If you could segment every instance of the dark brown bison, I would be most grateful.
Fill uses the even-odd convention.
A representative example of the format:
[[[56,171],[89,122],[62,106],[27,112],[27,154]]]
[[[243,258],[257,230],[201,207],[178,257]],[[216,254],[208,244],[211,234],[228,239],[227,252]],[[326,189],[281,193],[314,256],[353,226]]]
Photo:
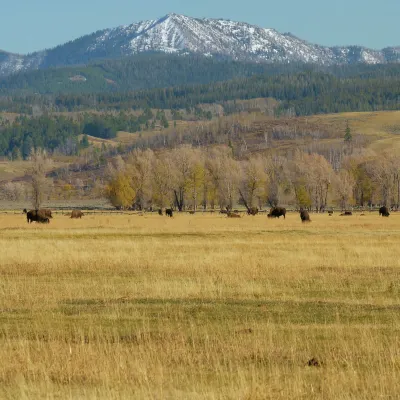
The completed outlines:
[[[171,209],[166,209],[166,215],[170,217],[173,217],[173,210]]]
[[[228,212],[227,215],[228,218],[240,218],[242,217],[238,214],[230,212]]]
[[[303,223],[307,222],[311,222],[310,217],[308,211],[304,210],[305,209],[300,209],[300,216],[301,220]]]
[[[390,214],[388,208],[385,206],[381,206],[379,210],[379,214],[380,216],[389,217]]]
[[[82,218],[82,216],[84,216],[83,212],[80,210],[73,210],[71,213],[71,218]]]
[[[162,209],[159,209],[158,211],[158,215],[162,216],[163,214],[163,213]]]
[[[35,222],[44,223],[48,223],[50,222],[49,218],[44,211],[45,210],[32,210],[28,211],[25,209],[24,208],[24,213],[26,213],[27,217],[27,221],[28,223]]]
[[[283,216],[285,220],[286,210],[286,209],[282,207],[275,207],[273,208],[272,208],[267,216],[269,218],[278,218],[278,220],[280,216]]]
[[[353,215],[351,211],[346,211],[343,213],[339,215],[341,216],[352,216]]]
[[[248,215],[253,215],[253,216],[257,215],[259,211],[257,207],[252,207],[247,210]]]

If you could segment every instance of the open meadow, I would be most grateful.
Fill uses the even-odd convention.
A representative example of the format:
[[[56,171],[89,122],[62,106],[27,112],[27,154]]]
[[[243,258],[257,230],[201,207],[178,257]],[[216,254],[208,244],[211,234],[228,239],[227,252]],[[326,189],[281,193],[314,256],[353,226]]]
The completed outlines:
[[[141,399],[372,399],[397,397],[400,391],[400,214],[392,213],[389,218],[382,218],[376,212],[346,217],[311,214],[312,223],[302,225],[298,213],[289,213],[286,219],[268,219],[265,214],[234,219],[218,214],[177,214],[172,218],[153,215],[95,214],[75,221],[58,213],[49,224],[27,224],[24,214],[0,214],[0,398],[11,399],[57,398],[108,399],[130,398]],[[313,357],[318,365],[307,366]]]

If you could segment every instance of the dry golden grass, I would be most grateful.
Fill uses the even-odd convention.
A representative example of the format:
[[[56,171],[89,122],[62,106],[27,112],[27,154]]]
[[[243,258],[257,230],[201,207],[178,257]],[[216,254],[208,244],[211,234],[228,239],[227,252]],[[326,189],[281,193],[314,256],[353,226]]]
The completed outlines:
[[[298,214],[289,214],[286,220],[268,220],[265,215],[232,220],[220,215],[178,215],[171,219],[154,215],[87,215],[81,221],[58,215],[47,225],[27,224],[24,215],[0,215],[0,398],[205,399],[306,399],[396,398],[400,392],[400,348],[399,344],[400,318],[400,215],[394,213],[388,218],[380,218],[377,212],[364,216],[312,215],[312,224],[301,224]],[[323,362],[322,367],[310,367],[305,364],[314,357]]]
[[[310,121],[319,121],[325,123],[329,123],[336,126],[341,123],[348,121],[352,130],[353,135],[359,134],[367,136],[371,139],[371,143],[369,146],[372,150],[379,151],[389,150],[398,151],[400,148],[400,111],[382,111],[378,112],[368,112],[346,113],[311,116]]]

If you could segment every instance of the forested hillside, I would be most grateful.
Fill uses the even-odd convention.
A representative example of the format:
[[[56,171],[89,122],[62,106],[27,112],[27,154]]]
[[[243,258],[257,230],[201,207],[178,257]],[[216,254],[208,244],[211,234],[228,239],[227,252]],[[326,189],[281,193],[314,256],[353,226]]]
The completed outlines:
[[[0,95],[41,93],[39,94],[113,92],[123,92],[140,89],[161,88],[190,84],[205,84],[213,82],[224,81],[240,77],[247,77],[257,74],[275,75],[281,73],[294,73],[309,67],[303,64],[272,64],[249,62],[237,62],[222,58],[218,59],[201,56],[182,56],[155,54],[146,54],[124,59],[97,61],[86,65],[56,68],[27,72],[22,72],[0,79]]]
[[[320,113],[327,113],[359,111],[395,110],[400,107],[400,64],[388,67],[365,69],[354,73],[340,68],[335,73],[309,70],[303,72],[274,75],[266,74],[201,85],[182,85],[166,88],[160,88],[127,92],[75,94],[8,96],[0,97],[0,111],[9,111],[27,113],[32,113],[32,106],[48,112],[56,111],[109,110],[125,110],[150,108],[173,109],[192,107],[203,103],[224,105],[226,101],[267,97],[277,99],[282,103],[278,112],[289,112],[295,115],[308,115]]]

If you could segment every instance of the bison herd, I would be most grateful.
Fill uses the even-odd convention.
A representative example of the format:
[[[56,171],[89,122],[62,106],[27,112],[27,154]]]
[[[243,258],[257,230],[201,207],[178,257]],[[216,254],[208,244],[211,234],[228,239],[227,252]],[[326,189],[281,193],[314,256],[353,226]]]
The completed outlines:
[[[36,222],[48,224],[52,218],[52,211],[49,209],[37,209],[28,211],[25,209],[22,211],[26,214],[28,223]],[[280,207],[272,207],[267,215],[268,218],[280,218],[282,215],[285,220],[287,212],[286,208]],[[227,209],[221,209],[220,214],[226,214],[228,218],[242,218],[238,210],[231,211],[231,209],[227,207]],[[311,222],[310,216],[308,211],[302,208],[299,211],[301,222]],[[70,218],[81,219],[84,215],[81,210],[73,210],[71,214],[67,214]],[[389,217],[390,213],[388,207],[382,206],[379,210],[379,215],[385,217]],[[257,207],[247,208],[247,214],[254,216],[260,212]],[[173,209],[168,207],[165,211],[165,215],[172,218],[173,216]],[[354,214],[350,211],[345,211],[338,215],[343,216],[351,216]],[[159,208],[158,213],[160,216],[164,215],[163,210]],[[333,211],[328,211],[329,216],[333,216]],[[195,214],[195,211],[189,211],[190,214]],[[361,216],[366,215],[362,213]]]
[[[27,222],[30,223],[35,222],[42,223],[46,223],[46,224],[50,223],[50,219],[53,218],[52,215],[52,211],[49,209],[38,209],[27,211],[27,209],[24,209],[23,212],[27,217]],[[81,219],[84,215],[82,211],[80,210],[73,210],[70,215],[70,218],[77,218]]]

